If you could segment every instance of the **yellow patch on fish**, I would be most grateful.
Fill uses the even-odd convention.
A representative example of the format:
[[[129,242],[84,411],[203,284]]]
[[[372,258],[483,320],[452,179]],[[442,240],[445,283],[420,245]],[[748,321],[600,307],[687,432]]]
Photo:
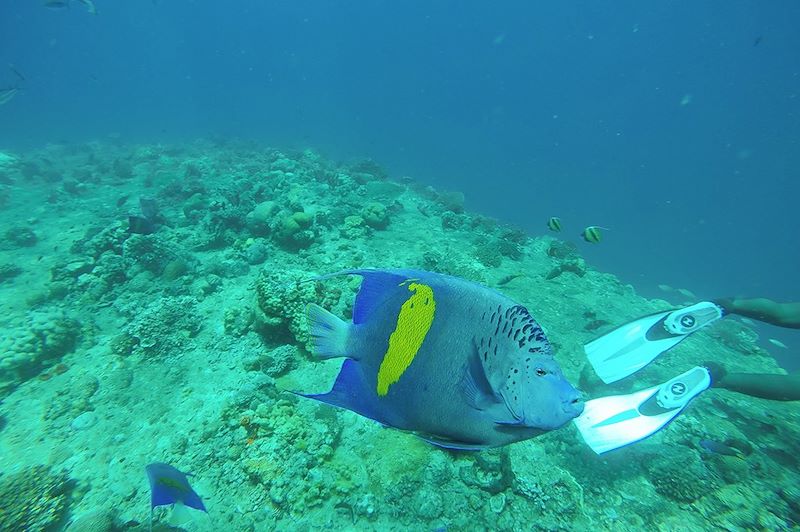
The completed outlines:
[[[377,392],[379,396],[386,396],[390,386],[397,382],[410,365],[421,346],[432,324],[435,311],[435,302],[433,292],[430,286],[409,281],[407,288],[413,293],[402,305],[398,316],[396,328],[390,336],[388,349],[384,356],[379,369],[377,379]]]

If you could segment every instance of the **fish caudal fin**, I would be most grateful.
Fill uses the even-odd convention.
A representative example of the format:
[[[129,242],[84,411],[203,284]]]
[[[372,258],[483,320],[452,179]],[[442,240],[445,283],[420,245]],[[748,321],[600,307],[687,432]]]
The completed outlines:
[[[313,344],[313,351],[316,356],[323,359],[347,357],[347,340],[352,326],[318,305],[312,303],[307,306],[307,312]]]

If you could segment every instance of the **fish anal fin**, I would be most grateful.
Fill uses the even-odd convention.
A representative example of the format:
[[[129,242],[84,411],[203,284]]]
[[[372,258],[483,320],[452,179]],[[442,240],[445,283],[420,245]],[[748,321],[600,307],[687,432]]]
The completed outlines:
[[[474,442],[464,442],[450,439],[445,437],[422,433],[416,433],[415,431],[414,435],[430,444],[444,449],[458,451],[478,451],[486,449],[490,447],[489,445]]]
[[[334,384],[329,392],[322,394],[307,394],[292,392],[297,395],[316,400],[337,407],[353,411],[358,414],[384,424],[388,424],[384,418],[379,412],[377,406],[369,401],[370,395],[366,392],[360,367],[357,361],[350,359],[346,359],[343,364]]]

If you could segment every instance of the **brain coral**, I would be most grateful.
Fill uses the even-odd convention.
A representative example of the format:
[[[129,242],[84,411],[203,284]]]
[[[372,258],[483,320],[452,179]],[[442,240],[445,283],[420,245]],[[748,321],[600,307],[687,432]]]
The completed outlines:
[[[17,384],[36,375],[44,365],[61,357],[75,348],[80,334],[80,323],[59,312],[50,312],[38,311],[30,313],[23,318],[6,325],[7,332],[0,336],[0,387]]]

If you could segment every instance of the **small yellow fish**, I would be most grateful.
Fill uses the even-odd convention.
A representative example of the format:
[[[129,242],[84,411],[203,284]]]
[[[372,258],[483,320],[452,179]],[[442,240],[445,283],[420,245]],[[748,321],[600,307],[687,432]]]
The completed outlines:
[[[556,217],[550,217],[547,223],[547,227],[552,231],[556,232],[560,232],[562,230],[562,226],[560,218]]]
[[[584,240],[590,243],[599,243],[602,237],[600,230],[605,228],[598,226],[590,226],[585,228],[581,235]]]

